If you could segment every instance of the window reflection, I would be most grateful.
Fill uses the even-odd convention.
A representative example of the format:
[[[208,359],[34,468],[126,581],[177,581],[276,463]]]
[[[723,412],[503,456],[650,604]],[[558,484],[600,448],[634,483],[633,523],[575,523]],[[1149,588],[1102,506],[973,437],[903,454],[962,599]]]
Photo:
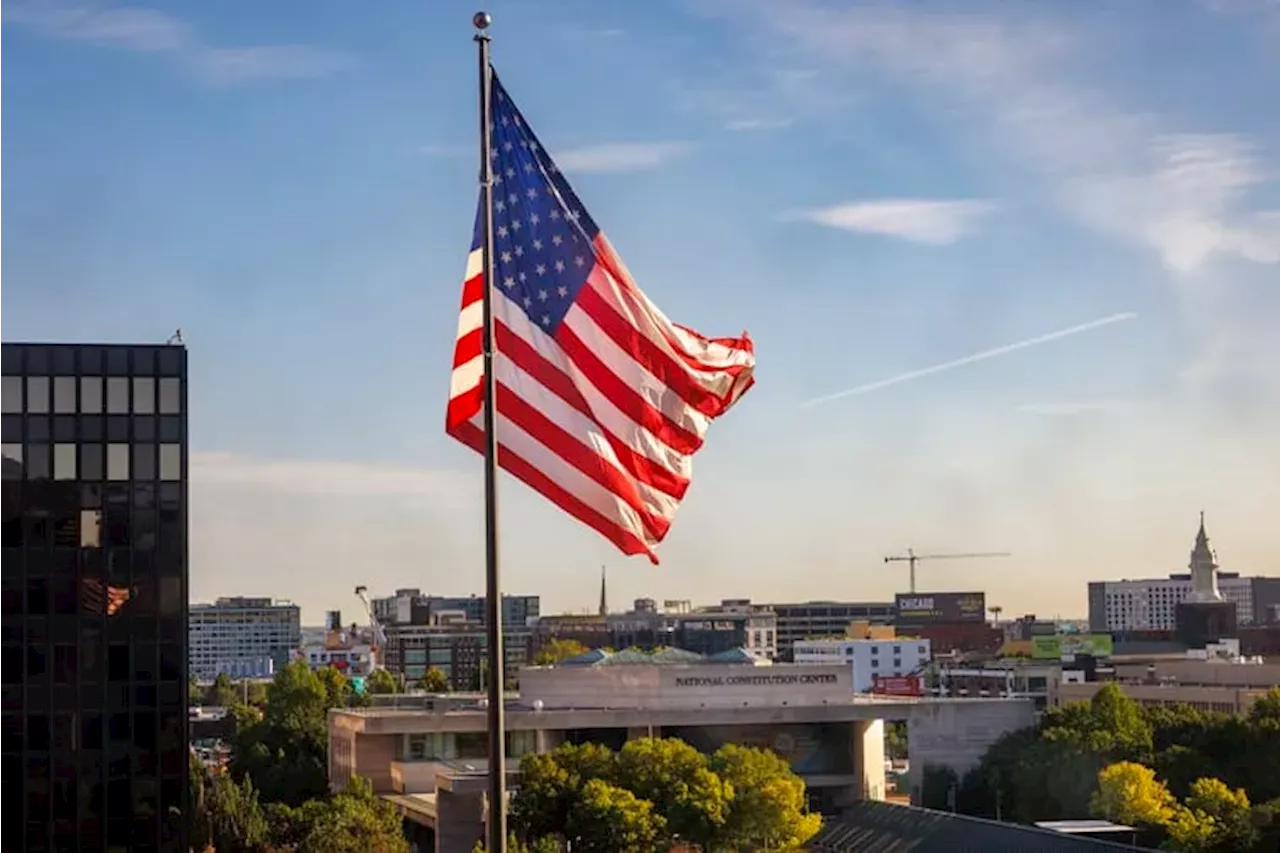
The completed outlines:
[[[76,410],[76,388],[77,382],[75,377],[65,376],[58,376],[53,379],[53,408],[55,413],[66,414],[74,414]]]
[[[133,382],[133,413],[147,415],[155,413],[156,395],[156,386],[155,379],[148,377],[134,377]]]
[[[107,480],[120,481],[129,480],[129,445],[123,443],[107,444]]]
[[[2,410],[4,414],[20,414],[23,410],[23,379],[18,376],[7,376],[3,376],[0,394],[2,398]]]
[[[79,404],[81,413],[88,414],[101,414],[103,406],[103,378],[98,376],[88,376],[80,378],[80,397]]]
[[[80,607],[84,614],[115,616],[119,614],[132,597],[132,591],[126,586],[111,585],[99,578],[82,578],[80,584]]]
[[[50,386],[48,377],[40,376],[27,377],[26,392],[27,392],[26,409],[27,413],[44,414],[49,412],[49,398]]]
[[[109,377],[107,381],[107,413],[112,414],[129,414],[129,379],[124,377]]]

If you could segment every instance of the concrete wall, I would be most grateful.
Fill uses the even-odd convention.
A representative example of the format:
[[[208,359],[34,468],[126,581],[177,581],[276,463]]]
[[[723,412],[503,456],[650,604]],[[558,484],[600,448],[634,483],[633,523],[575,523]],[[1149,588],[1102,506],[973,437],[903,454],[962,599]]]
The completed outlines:
[[[521,702],[528,704],[541,700],[544,710],[604,708],[635,709],[674,708],[720,708],[754,706],[815,706],[848,701],[852,690],[852,673],[846,665],[795,665],[761,666],[725,664],[677,666],[673,665],[654,666],[536,667],[520,670]]]
[[[858,799],[884,800],[886,793],[885,762],[885,729],[883,720],[853,722],[854,771],[859,778]]]
[[[397,763],[400,757],[398,748],[399,736],[383,733],[378,735],[360,734],[355,736],[354,755],[354,773],[369,779],[375,792],[388,793],[395,790],[392,769],[393,763]]]
[[[924,768],[931,765],[950,767],[959,777],[978,764],[986,749],[1004,733],[1032,725],[1035,720],[1034,703],[1026,699],[1011,699],[1000,701],[927,703],[917,706],[908,717],[908,756],[911,769],[913,803],[919,804],[920,785]]]

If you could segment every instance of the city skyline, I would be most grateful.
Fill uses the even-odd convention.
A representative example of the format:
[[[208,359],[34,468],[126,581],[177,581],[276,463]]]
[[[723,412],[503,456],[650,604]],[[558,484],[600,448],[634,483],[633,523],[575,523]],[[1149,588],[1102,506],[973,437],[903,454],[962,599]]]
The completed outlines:
[[[906,569],[881,560],[904,551],[1011,551],[1011,559],[920,566],[920,590],[983,589],[1007,614],[1082,615],[1087,580],[1179,573],[1203,508],[1225,571],[1280,574],[1280,544],[1268,530],[1265,507],[1280,504],[1280,341],[1268,329],[1280,303],[1274,281],[1280,257],[1280,120],[1269,106],[1280,68],[1266,47],[1280,20],[1268,4],[1245,2],[1130,3],[1121,9],[1011,9],[996,3],[848,4],[669,0],[644,6],[571,1],[547,9],[492,3],[495,67],[646,292],[676,319],[707,330],[750,330],[759,354],[758,386],[710,437],[657,568],[623,558],[519,484],[503,478],[504,591],[542,594],[547,612],[594,609],[599,567],[608,564],[611,599],[887,600],[907,588]],[[191,354],[191,600],[260,594],[293,599],[313,625],[328,608],[357,613],[352,584],[466,594],[484,589],[480,463],[442,431],[458,293],[475,208],[473,3],[389,4],[373,17],[335,3],[284,2],[246,14],[204,4],[6,3],[7,97],[4,339],[161,341],[181,326]]]

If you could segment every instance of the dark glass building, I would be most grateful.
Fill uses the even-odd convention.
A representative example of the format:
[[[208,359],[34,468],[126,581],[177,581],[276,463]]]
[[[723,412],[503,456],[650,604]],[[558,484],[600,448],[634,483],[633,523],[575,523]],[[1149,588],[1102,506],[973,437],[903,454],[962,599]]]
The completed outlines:
[[[4,851],[187,851],[184,815],[188,784],[187,699],[187,491],[186,350],[180,346],[3,344],[3,713]]]

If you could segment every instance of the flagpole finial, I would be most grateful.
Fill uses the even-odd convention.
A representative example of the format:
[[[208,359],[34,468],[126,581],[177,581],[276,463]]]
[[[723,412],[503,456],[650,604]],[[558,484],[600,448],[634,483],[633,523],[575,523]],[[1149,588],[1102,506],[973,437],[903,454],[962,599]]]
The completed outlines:
[[[483,32],[489,27],[492,21],[492,17],[488,12],[482,11],[478,11],[473,15],[472,22],[475,29]]]

